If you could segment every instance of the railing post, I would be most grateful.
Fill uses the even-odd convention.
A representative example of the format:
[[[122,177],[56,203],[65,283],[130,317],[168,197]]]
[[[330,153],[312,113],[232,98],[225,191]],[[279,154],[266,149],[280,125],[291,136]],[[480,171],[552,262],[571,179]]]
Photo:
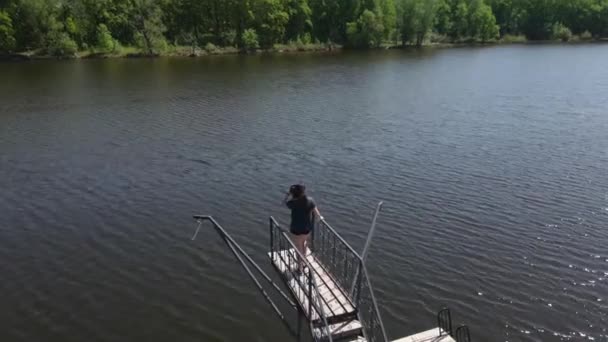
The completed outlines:
[[[356,288],[357,292],[355,301],[357,309],[359,309],[360,305],[361,291],[361,285],[362,275],[361,268],[363,263],[360,259],[358,267],[359,271],[356,280],[357,284]]]
[[[309,238],[310,246],[311,253],[315,252],[315,235],[316,225],[313,217],[312,228],[311,233]]]
[[[309,269],[308,276],[308,291],[309,317],[311,321],[313,321],[312,304],[312,282],[313,284],[312,278],[312,274],[311,276],[310,271]]]
[[[270,217],[269,220],[269,224],[270,242],[270,247],[271,255],[274,259],[274,255],[272,254],[274,251],[274,247],[273,230],[273,226],[272,217]]]

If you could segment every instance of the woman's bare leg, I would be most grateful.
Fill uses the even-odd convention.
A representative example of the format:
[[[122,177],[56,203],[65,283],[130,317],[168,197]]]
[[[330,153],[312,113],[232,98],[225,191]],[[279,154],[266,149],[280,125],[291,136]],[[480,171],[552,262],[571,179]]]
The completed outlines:
[[[293,241],[296,248],[303,256],[305,252],[305,243],[306,235],[292,235],[292,241]],[[303,272],[303,263],[299,256],[297,257],[298,263],[298,269]]]

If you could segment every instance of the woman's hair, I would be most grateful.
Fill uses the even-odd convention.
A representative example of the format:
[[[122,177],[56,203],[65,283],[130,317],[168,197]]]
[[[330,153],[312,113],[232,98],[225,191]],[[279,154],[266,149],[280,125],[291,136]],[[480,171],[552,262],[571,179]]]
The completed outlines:
[[[305,186],[300,184],[295,184],[297,185],[292,185],[289,190],[290,194],[295,198],[297,198],[305,194]]]

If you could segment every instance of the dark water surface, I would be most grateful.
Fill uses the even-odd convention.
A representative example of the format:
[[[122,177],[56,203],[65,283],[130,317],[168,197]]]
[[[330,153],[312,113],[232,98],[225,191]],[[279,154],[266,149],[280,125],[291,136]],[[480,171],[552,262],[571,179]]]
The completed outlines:
[[[0,341],[280,341],[289,336],[217,236],[208,226],[194,243],[189,240],[195,226],[190,214],[213,214],[267,268],[267,216],[274,215],[286,223],[287,211],[280,204],[286,186],[299,180],[307,183],[326,218],[358,248],[362,245],[376,201],[386,201],[368,263],[390,338],[394,338],[432,327],[435,312],[446,303],[452,308],[456,322],[471,325],[474,341],[608,341],[608,45],[475,48],[412,53],[402,51],[323,55],[226,57],[202,59],[51,61],[0,65]]]

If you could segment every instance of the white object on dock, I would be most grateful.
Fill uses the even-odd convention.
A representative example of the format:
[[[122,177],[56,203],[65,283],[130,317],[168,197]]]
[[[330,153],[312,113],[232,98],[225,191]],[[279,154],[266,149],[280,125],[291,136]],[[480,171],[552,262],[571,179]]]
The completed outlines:
[[[393,342],[455,342],[455,340],[445,332],[442,331],[441,337],[439,333],[440,332],[439,328],[436,328],[406,337],[391,341]]]

